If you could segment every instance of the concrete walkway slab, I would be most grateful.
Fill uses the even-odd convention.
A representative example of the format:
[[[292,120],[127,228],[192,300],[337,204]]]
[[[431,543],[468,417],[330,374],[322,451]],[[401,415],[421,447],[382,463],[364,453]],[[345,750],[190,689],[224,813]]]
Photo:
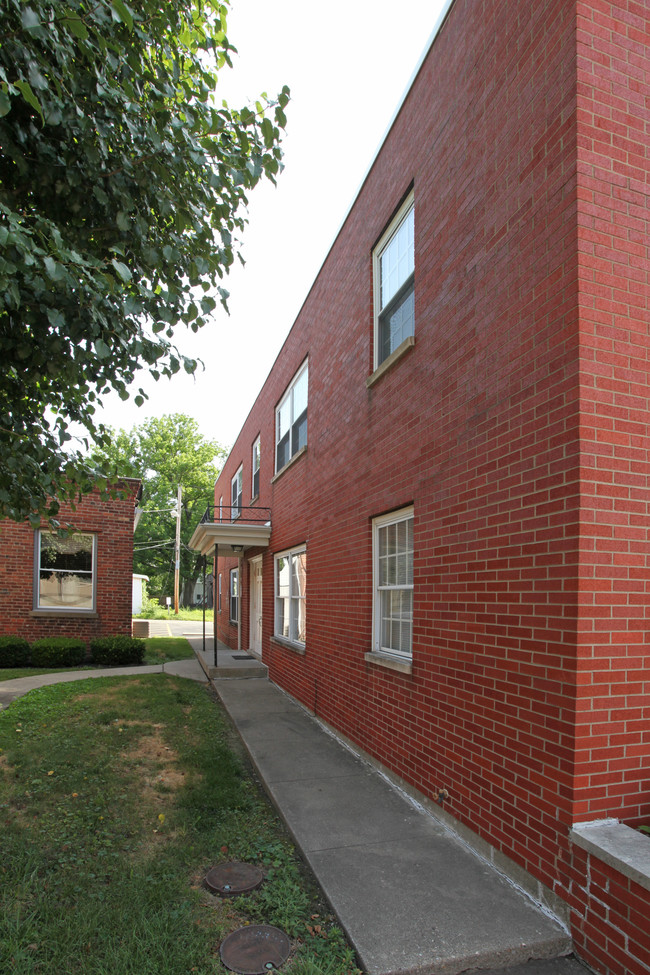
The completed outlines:
[[[556,966],[554,959],[571,951],[570,939],[564,928],[479,858],[439,822],[405,798],[387,780],[335,738],[307,712],[267,680],[218,681],[214,684],[271,796],[357,952],[363,969],[371,975],[454,973],[518,966],[509,971],[530,975],[526,962],[537,957],[549,966],[548,975],[572,975],[586,971],[579,963],[563,957]],[[539,966],[533,975],[547,975]]]

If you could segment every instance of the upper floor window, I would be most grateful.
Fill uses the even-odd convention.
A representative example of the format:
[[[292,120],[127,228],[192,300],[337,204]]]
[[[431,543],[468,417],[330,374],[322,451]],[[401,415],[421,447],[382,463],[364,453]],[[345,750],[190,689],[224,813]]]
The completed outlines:
[[[374,300],[375,314],[375,369],[383,362],[410,336],[414,335],[414,200],[411,192],[373,251]]]
[[[74,610],[91,611],[95,609],[96,541],[95,535],[79,533],[68,536],[42,530],[36,533],[36,566],[35,607],[39,609]]]
[[[260,476],[260,439],[259,435],[253,445],[252,452],[252,498],[256,498],[259,496]]]
[[[243,479],[243,467],[241,466],[232,479],[231,484],[231,517],[233,521],[241,515],[243,487],[242,489]]]
[[[280,403],[276,409],[276,472],[280,471],[307,442],[308,367],[306,361],[294,378]]]

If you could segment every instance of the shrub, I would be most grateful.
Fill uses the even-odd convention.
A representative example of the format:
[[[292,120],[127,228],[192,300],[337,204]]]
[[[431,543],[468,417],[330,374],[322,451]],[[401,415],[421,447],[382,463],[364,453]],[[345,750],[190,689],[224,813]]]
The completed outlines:
[[[5,635],[0,637],[0,668],[28,666],[30,658],[30,647],[27,640],[17,635]]]
[[[59,636],[61,637],[47,637],[36,640],[32,645],[31,652],[31,665],[35,667],[71,667],[86,663],[87,650],[85,642],[78,638]]]
[[[92,640],[90,645],[93,663],[105,666],[117,666],[138,665],[143,663],[145,650],[144,640],[127,636],[118,636],[98,638]]]

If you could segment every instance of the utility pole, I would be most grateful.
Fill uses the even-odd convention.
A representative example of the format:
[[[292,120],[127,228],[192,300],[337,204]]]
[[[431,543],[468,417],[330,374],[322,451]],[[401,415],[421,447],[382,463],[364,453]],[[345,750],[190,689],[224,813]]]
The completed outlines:
[[[180,562],[180,540],[181,518],[181,506],[182,488],[179,483],[177,495],[176,526],[175,549],[175,563],[174,586],[174,612],[178,616],[179,608],[179,584]]]

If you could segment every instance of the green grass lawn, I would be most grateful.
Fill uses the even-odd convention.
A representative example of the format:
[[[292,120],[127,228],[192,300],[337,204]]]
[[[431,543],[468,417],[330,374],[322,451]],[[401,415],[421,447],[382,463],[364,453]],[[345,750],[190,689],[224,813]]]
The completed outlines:
[[[145,638],[145,652],[144,663],[149,665],[162,664],[169,661],[192,658],[194,653],[190,644],[187,639],[179,637],[168,638],[164,637]],[[17,678],[49,673],[63,672],[73,670],[94,670],[92,666],[84,667],[62,668],[0,668],[0,683]]]
[[[145,664],[151,664],[164,663],[169,661],[185,659],[189,659],[194,656],[194,652],[188,640],[182,637],[153,637],[145,639]]]
[[[0,971],[19,975],[203,975],[225,972],[217,951],[227,933],[247,923],[271,923],[285,930],[292,942],[292,955],[282,970],[289,975],[339,975],[356,973],[354,956],[320,898],[320,894],[236,749],[219,703],[204,685],[162,674],[122,678],[98,678],[33,690],[0,713],[0,827],[3,833],[0,866]],[[202,882],[209,868],[230,858],[261,864],[266,878],[259,892],[224,901],[203,890]]]

